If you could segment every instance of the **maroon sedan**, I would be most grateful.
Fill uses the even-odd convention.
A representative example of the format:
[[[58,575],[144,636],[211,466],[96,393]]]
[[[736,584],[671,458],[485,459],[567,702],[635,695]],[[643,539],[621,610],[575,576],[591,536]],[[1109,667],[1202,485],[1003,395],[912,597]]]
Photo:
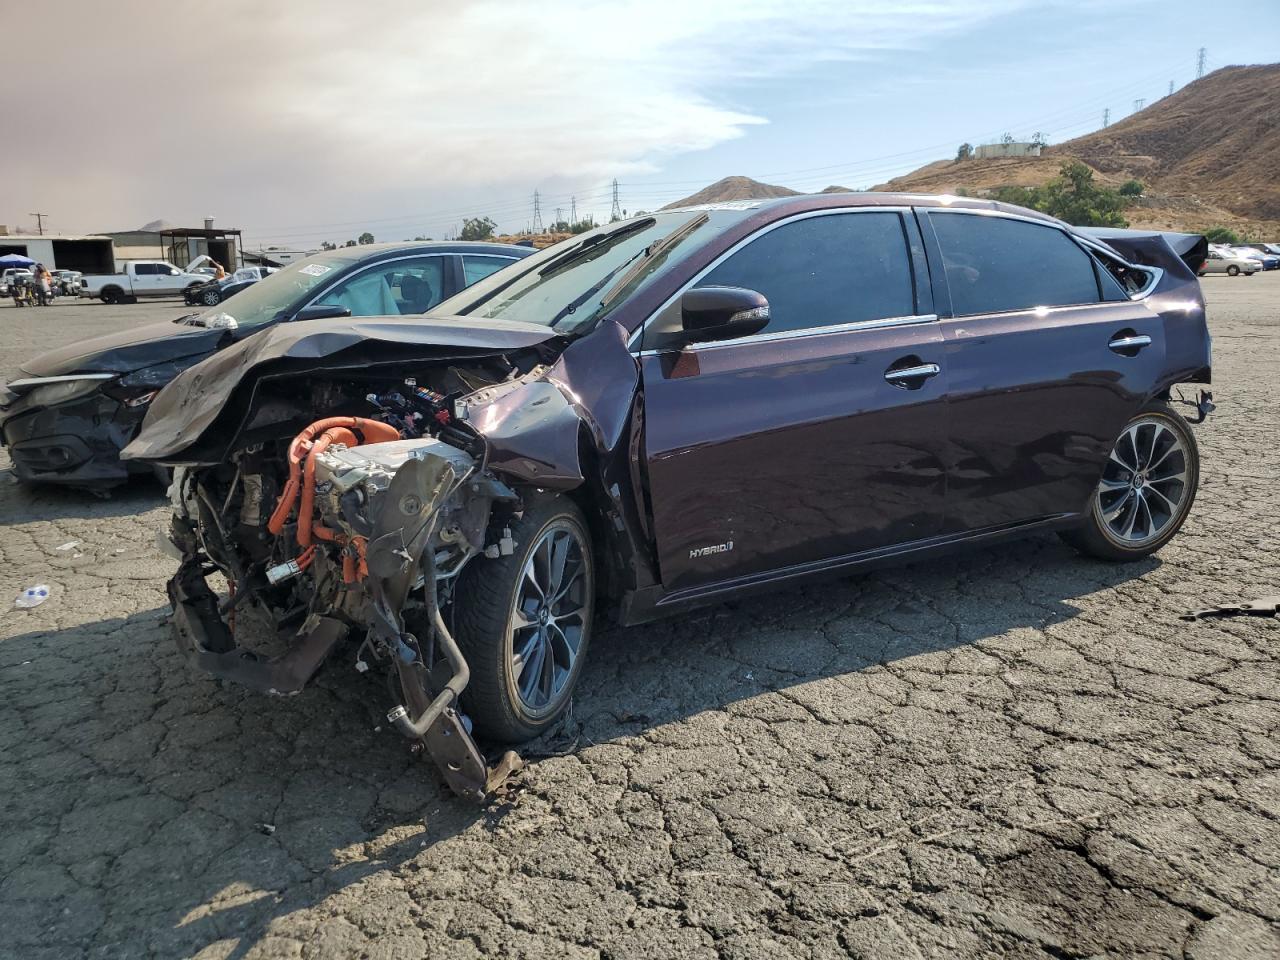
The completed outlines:
[[[1198,450],[1187,420],[1169,405],[1174,384],[1210,382],[1210,340],[1195,270],[1205,255],[1204,238],[1115,231],[1093,236],[1035,212],[975,199],[849,193],[733,203],[650,214],[575,237],[495,273],[421,317],[342,319],[273,326],[188,369],[158,396],[126,457],[175,467],[173,542],[183,561],[169,588],[179,649],[199,667],[268,692],[296,692],[330,654],[388,673],[396,701],[388,719],[412,741],[423,741],[457,791],[482,797],[504,770],[489,769],[470,734],[513,743],[547,731],[568,705],[601,606],[628,624],[797,581],[1053,529],[1080,551],[1109,560],[1136,560],[1161,548],[1183,524],[1198,488]],[[254,606],[273,627],[256,638],[235,612]],[[216,570],[232,585],[221,597],[205,581]]]

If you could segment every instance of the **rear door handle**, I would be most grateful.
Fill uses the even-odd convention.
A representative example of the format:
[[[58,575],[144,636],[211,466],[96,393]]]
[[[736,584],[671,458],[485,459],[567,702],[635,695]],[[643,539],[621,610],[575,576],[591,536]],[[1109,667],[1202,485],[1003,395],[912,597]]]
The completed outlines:
[[[1139,350],[1151,344],[1153,339],[1148,335],[1136,334],[1132,335],[1123,335],[1114,337],[1109,343],[1109,348],[1118,353],[1122,353],[1132,356]]]
[[[891,368],[885,372],[884,377],[888,383],[908,389],[914,389],[922,386],[924,382],[940,373],[940,366],[935,363],[923,363],[910,366]]]

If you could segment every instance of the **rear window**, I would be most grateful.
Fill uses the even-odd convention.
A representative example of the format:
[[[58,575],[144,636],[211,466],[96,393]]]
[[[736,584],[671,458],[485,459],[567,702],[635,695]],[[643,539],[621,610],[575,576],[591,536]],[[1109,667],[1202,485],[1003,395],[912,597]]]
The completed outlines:
[[[1002,217],[945,211],[929,211],[929,217],[940,247],[955,316],[1024,310],[1040,307],[1095,303],[1101,300],[1098,280],[1091,257],[1065,233],[1055,227]]]

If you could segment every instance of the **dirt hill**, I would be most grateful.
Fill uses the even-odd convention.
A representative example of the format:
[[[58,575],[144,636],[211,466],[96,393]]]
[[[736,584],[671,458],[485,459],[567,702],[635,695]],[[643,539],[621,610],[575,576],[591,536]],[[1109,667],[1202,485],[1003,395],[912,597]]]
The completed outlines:
[[[1112,126],[1047,149],[1045,156],[962,161],[942,160],[891,180],[875,189],[936,193],[962,191],[978,195],[998,185],[1038,186],[1055,177],[1063,160],[1078,159],[1092,166],[1100,182],[1114,187],[1133,177],[1144,182],[1147,195],[1125,213],[1134,226],[1198,230],[1224,225],[1258,236],[1280,234],[1280,64],[1260,66],[1222,68]]]
[[[685,198],[666,205],[663,209],[671,209],[688,206],[737,200],[771,198],[799,195],[799,191],[784,187],[765,183],[741,176],[728,176]]]
[[[1039,186],[1057,176],[1063,160],[1076,158],[1092,166],[1100,183],[1114,188],[1134,177],[1145,184],[1147,192],[1124,213],[1134,227],[1200,231],[1223,225],[1257,238],[1280,237],[1280,64],[1222,68],[1103,130],[1051,147],[1040,157],[936,161],[872,189],[924,193],[966,193],[978,195],[998,186]],[[732,175],[664,208],[742,199],[797,195],[797,190]],[[848,187],[828,186],[822,193],[850,192]]]

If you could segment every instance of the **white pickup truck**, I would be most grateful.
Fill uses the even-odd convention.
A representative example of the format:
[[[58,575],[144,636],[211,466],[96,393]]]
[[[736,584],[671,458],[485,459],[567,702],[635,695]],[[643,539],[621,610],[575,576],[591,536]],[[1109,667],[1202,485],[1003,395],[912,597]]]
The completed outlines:
[[[207,276],[185,272],[168,262],[139,260],[124,262],[122,272],[109,275],[87,275],[82,278],[81,296],[97,298],[108,304],[133,302],[139,297],[181,297],[187,287],[207,281]]]

